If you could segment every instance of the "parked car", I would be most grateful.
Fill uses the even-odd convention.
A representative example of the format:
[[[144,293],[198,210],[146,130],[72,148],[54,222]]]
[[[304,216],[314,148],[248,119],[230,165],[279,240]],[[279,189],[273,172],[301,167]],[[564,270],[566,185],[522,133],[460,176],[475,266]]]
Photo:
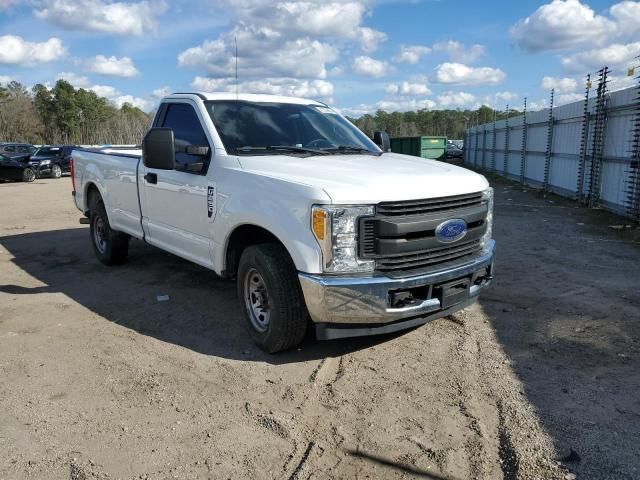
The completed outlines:
[[[77,146],[69,145],[52,145],[50,146],[44,146],[38,149],[31,157],[29,161],[31,165],[37,172],[39,176],[46,175],[55,178],[60,178],[62,174],[70,172],[70,166],[71,152]]]
[[[494,245],[492,238],[493,191],[484,176],[456,166],[433,160],[388,152],[390,140],[384,132],[376,132],[376,144],[336,111],[313,100],[266,95],[211,93],[174,94],[162,100],[152,126],[143,139],[142,149],[74,149],[71,174],[76,207],[88,218],[90,239],[99,262],[110,265],[125,263],[131,236],[236,280],[239,303],[249,333],[260,347],[271,353],[291,348],[301,343],[308,325],[314,325],[319,340],[393,332],[414,327],[469,306],[492,280]]]
[[[33,182],[37,177],[37,172],[28,162],[28,157],[16,157],[12,158],[0,153],[0,180],[19,180],[27,182]]]
[[[453,143],[448,143],[447,146],[447,158],[450,159],[459,159],[463,158],[463,150]]]
[[[30,144],[24,143],[0,143],[0,154],[13,158],[14,157],[21,157],[19,158],[30,157],[36,151],[36,147]]]

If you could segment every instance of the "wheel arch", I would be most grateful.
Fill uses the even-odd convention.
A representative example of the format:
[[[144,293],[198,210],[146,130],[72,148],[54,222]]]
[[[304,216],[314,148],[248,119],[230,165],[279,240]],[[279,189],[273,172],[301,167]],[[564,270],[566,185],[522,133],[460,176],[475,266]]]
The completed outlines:
[[[277,243],[283,247],[293,262],[293,257],[284,242],[280,240],[277,236],[267,229],[254,224],[246,223],[235,227],[227,238],[224,249],[224,263],[222,272],[222,276],[226,278],[234,278],[237,273],[239,261],[243,251],[248,247],[255,245],[267,243]]]

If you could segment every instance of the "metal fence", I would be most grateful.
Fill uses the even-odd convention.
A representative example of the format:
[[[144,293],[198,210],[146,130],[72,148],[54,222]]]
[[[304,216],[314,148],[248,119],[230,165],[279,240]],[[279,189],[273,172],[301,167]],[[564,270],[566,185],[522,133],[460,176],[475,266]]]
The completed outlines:
[[[551,108],[534,112],[526,112],[526,99],[524,114],[467,129],[465,133],[465,163],[476,168],[490,171],[525,184],[577,200],[591,207],[601,207],[640,221],[640,86],[610,93],[606,92],[606,73],[601,71],[597,89],[593,89],[590,99],[590,84],[585,91],[585,100],[553,108],[553,91],[551,98]]]

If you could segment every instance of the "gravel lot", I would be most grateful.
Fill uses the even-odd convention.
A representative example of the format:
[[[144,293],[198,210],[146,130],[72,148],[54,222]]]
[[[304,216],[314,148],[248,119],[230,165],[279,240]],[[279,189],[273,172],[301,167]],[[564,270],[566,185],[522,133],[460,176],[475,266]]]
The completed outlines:
[[[129,262],[120,268],[103,267],[93,256],[87,227],[78,224],[79,213],[72,204],[69,178],[0,185],[0,479],[185,478],[286,478],[569,479],[640,478],[640,406],[640,240],[637,229],[619,229],[624,220],[553,197],[544,198],[517,185],[495,179],[498,258],[495,283],[477,304],[453,316],[401,334],[322,343],[309,338],[298,351],[271,356],[256,349],[243,330],[232,283],[217,278],[213,273],[137,241],[132,243]],[[159,303],[156,296],[167,294],[171,300]]]

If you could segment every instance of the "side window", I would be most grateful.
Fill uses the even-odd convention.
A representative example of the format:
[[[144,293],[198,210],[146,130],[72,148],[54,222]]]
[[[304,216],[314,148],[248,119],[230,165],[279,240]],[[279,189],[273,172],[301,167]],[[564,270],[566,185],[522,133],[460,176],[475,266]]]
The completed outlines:
[[[12,153],[15,152],[15,146],[6,146],[4,150],[4,151]]]
[[[186,171],[198,174],[205,174],[208,168],[211,156],[211,151],[205,132],[193,107],[187,104],[168,104],[168,108],[162,126],[170,128],[174,131],[176,150],[176,170]],[[188,153],[188,147],[208,147],[210,152],[205,156]]]

